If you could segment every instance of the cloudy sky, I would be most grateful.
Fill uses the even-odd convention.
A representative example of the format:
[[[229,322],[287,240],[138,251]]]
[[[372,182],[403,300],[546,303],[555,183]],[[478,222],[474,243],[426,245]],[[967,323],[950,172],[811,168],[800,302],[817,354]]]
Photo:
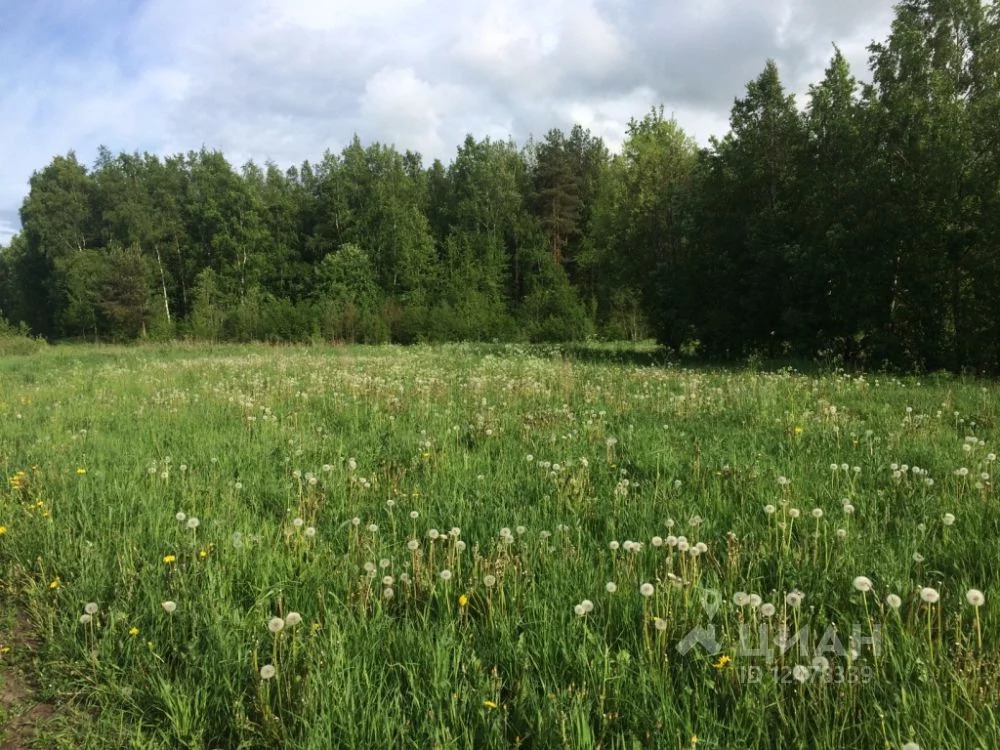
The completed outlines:
[[[205,147],[221,149],[233,163],[272,160],[283,166],[318,159],[326,148],[340,150],[356,131],[364,141],[381,140],[448,162],[466,133],[518,140],[581,122],[616,148],[628,119],[661,104],[700,143],[727,130],[729,108],[770,56],[778,62],[785,85],[801,94],[819,78],[837,42],[860,78],[866,77],[867,45],[886,36],[892,16],[892,0],[399,0],[25,0],[0,0],[0,243],[10,238],[31,173],[72,148],[89,165],[101,143],[112,149],[167,154]]]

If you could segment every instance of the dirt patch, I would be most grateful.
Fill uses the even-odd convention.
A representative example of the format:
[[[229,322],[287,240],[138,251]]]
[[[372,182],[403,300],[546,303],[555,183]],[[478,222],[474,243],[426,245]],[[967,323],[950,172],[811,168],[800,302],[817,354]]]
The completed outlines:
[[[54,707],[40,699],[37,689],[23,669],[30,662],[40,643],[33,634],[27,617],[21,612],[16,612],[0,621],[0,750],[21,750],[30,747],[36,733],[55,713]]]

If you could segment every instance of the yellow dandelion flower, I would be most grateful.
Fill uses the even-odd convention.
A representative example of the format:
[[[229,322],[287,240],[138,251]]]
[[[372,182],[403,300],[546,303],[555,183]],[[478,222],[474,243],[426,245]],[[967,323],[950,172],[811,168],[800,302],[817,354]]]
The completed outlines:
[[[459,606],[463,608],[467,606],[469,602],[469,597],[465,594],[459,595],[458,602]]]
[[[484,700],[483,702],[483,706],[492,709],[496,709],[498,706],[498,704],[490,700]]]
[[[57,577],[51,581],[48,588],[54,590],[60,588],[60,579],[61,578]]]
[[[202,548],[199,552],[199,556],[202,560],[203,559],[207,558],[208,554],[208,551]]]
[[[130,636],[137,636],[140,632],[139,628],[134,626],[128,630]]]
[[[722,655],[713,665],[714,668],[720,670],[725,668],[729,664],[731,660],[728,655]]]
[[[82,467],[78,467],[76,470],[76,474],[79,475],[85,475],[87,472],[86,468]]]
[[[0,536],[4,535],[7,531],[7,527],[3,525],[0,525]]]
[[[163,563],[170,564],[176,562],[176,556],[172,554],[168,554],[163,557]]]
[[[804,427],[796,425],[794,429],[794,435],[798,435],[802,434],[803,430],[803,428]]]

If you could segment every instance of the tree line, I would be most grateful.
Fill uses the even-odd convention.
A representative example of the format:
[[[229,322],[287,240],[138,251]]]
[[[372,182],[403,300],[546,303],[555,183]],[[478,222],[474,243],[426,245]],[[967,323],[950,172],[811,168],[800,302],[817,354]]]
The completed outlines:
[[[777,66],[771,61],[732,106],[729,133],[701,149],[660,108],[630,122],[619,154],[585,129],[555,130],[525,145],[467,136],[450,164],[423,165],[421,155],[355,139],[343,150],[287,170],[251,162],[236,170],[220,152],[206,150],[168,157],[101,151],[89,169],[69,152],[34,174],[21,209],[22,230],[0,254],[0,313],[46,337],[124,340],[181,336],[217,340],[437,341],[442,340],[567,340],[594,335],[610,338],[654,337],[677,350],[724,357],[821,354],[866,366],[1000,370],[1000,5],[994,0],[905,0],[897,5],[890,35],[870,48],[870,83],[860,84],[837,48],[821,81],[811,86],[802,110],[782,85]]]

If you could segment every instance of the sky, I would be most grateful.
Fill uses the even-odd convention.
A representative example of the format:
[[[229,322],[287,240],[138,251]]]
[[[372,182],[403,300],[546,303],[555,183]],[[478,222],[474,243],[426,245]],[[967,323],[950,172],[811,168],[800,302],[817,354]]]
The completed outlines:
[[[357,132],[363,142],[378,141],[421,152],[427,165],[436,157],[448,164],[466,135],[525,141],[557,127],[567,131],[577,122],[618,148],[629,120],[660,106],[700,143],[727,132],[730,107],[771,58],[777,62],[784,83],[803,107],[809,84],[819,82],[837,43],[859,79],[867,79],[868,44],[885,39],[892,19],[891,0],[353,0],[0,0],[0,244],[18,229],[18,212],[32,173],[71,149],[88,166],[102,143],[112,150],[166,155],[205,148],[221,150],[232,163],[273,161],[283,167],[320,159],[325,150],[340,151]]]

